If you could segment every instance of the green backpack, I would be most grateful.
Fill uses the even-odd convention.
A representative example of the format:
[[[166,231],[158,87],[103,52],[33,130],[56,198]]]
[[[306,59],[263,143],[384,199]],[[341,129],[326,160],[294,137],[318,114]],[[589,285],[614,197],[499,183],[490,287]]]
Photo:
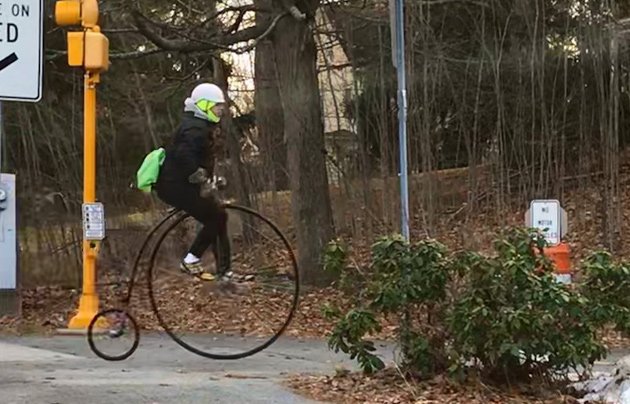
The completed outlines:
[[[142,164],[137,172],[137,188],[144,192],[150,193],[154,184],[157,182],[159,175],[161,166],[165,159],[166,153],[164,148],[158,148],[158,149],[151,151],[144,159]]]

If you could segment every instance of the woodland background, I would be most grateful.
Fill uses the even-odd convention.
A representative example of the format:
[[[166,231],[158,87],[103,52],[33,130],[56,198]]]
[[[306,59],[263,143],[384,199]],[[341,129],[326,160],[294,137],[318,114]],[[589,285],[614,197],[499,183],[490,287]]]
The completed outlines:
[[[228,87],[234,117],[225,121],[220,170],[229,176],[232,196],[274,218],[294,240],[306,284],[327,282],[319,263],[322,249],[336,235],[358,246],[367,245],[378,235],[399,231],[398,147],[395,70],[392,65],[388,4],[383,0],[155,0],[100,0],[102,30],[110,37],[112,67],[102,77],[98,98],[98,199],[106,204],[109,231],[100,266],[102,272],[125,268],[140,244],[142,235],[165,206],[129,187],[144,154],[168,139],[178,122],[186,95],[200,81],[213,81]],[[589,249],[604,246],[620,257],[630,254],[628,226],[630,169],[625,148],[630,140],[630,3],[616,0],[407,0],[406,24],[409,112],[409,149],[412,238],[435,237],[451,246],[483,249],[499,226],[522,223],[525,209],[532,198],[558,198],[569,213],[569,237],[576,259]],[[80,285],[80,212],[82,181],[82,72],[66,66],[64,30],[54,25],[53,0],[45,0],[45,93],[40,104],[5,103],[3,170],[18,174],[22,285]]]

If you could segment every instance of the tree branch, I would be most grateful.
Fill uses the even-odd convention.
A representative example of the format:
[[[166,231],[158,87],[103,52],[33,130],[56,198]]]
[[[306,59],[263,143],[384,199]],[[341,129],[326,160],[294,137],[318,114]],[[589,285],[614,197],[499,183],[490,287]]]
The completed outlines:
[[[151,49],[149,50],[139,51],[121,52],[110,54],[110,59],[115,60],[125,60],[136,59],[155,54],[160,53],[166,51],[162,49]]]
[[[110,54],[110,60],[124,60],[137,59],[143,57],[148,56],[166,51],[158,48],[156,49],[152,49],[140,51],[119,52]],[[58,50],[54,49],[45,49],[46,56],[45,57],[46,61],[52,61],[67,55],[67,51]]]
[[[165,77],[167,80],[184,82],[187,81],[194,76],[203,69],[207,67],[210,62],[212,61],[212,57],[210,57],[199,66],[196,68],[191,72],[183,77],[179,78],[175,77],[171,77],[167,76]]]
[[[335,70],[340,70],[348,68],[353,67],[353,64],[349,62],[345,63],[337,64],[332,65],[324,66],[317,69],[318,73],[320,73]]]
[[[249,51],[255,48],[260,41],[264,39],[273,32],[274,29],[281,18],[288,15],[288,13],[284,13],[276,16],[269,25],[265,32],[258,37],[253,40],[252,44],[233,51],[236,53],[244,53]]]
[[[283,7],[290,13],[292,17],[296,19],[296,20],[303,21],[306,19],[306,14],[301,11],[297,7],[293,2],[292,0],[281,0]]]
[[[235,21],[226,31],[231,33],[239,29],[241,24],[242,24],[244,17],[247,12],[246,10],[241,10],[238,15]]]
[[[114,34],[133,33],[139,33],[138,29],[136,28],[117,28],[113,29],[101,29],[102,34]]]
[[[193,7],[189,4],[185,4],[182,0],[177,0],[175,1],[183,7],[183,8],[187,9],[191,12],[193,12],[200,15],[201,14],[203,14],[203,11],[200,10]]]
[[[217,34],[209,40],[183,40],[169,39],[160,35],[154,28],[158,24],[153,22],[136,10],[133,10],[132,15],[139,32],[143,34],[147,39],[158,47],[164,50],[184,52],[189,52],[204,51],[216,49],[223,49],[233,51],[229,46],[253,40],[257,43],[262,38],[266,37],[273,29],[279,19],[287,14],[281,14],[276,16],[269,26],[262,25],[258,25],[240,30],[232,34]],[[242,52],[242,50],[238,50],[235,52]]]
[[[241,12],[245,13],[249,11],[249,12],[253,12],[270,11],[254,7],[254,5],[244,5],[246,6],[234,7],[227,7],[215,13],[207,18],[198,25],[198,28],[202,28],[208,23],[213,21],[220,16],[229,12]]]

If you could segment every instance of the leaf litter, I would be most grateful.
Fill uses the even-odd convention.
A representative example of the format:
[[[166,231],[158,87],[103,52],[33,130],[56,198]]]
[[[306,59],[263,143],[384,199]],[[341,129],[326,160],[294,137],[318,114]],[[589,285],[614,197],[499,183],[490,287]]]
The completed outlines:
[[[516,403],[576,403],[575,399],[553,391],[528,391],[491,388],[480,383],[460,385],[441,377],[422,382],[406,380],[396,369],[389,368],[372,376],[344,371],[334,375],[291,375],[286,382],[290,388],[307,397],[339,403]],[[246,296],[239,297],[238,304],[241,315],[230,319],[228,327],[223,320],[231,308],[219,301],[212,305],[197,302],[193,297],[200,292],[201,284],[170,282],[166,295],[158,297],[160,308],[167,314],[169,325],[178,330],[216,333],[237,330],[240,335],[255,335],[268,334],[276,325],[270,318],[283,318],[277,314],[279,308],[286,308],[287,296],[279,294],[269,296],[254,289]],[[18,318],[6,316],[0,318],[0,333],[24,335],[33,333],[48,334],[65,327],[78,306],[79,290],[50,286],[22,289],[22,316]],[[492,239],[503,226],[522,224],[524,211],[524,206],[500,215],[490,209],[480,209],[466,221],[454,219],[455,215],[448,213],[438,215],[433,236],[453,249],[468,248],[490,251]],[[598,207],[601,203],[602,191],[586,188],[568,192],[562,203],[572,221],[567,240],[571,248],[572,262],[576,263],[591,250],[604,248],[603,215]],[[348,299],[334,287],[302,290],[298,312],[284,334],[293,337],[326,338],[331,331],[334,324],[323,316],[321,308],[327,304],[334,304],[343,309],[350,306]],[[146,286],[141,282],[131,302],[131,310],[143,330],[156,330],[160,329],[148,302]],[[353,261],[362,266],[369,261],[371,239],[350,239]],[[629,337],[608,328],[601,331],[602,338],[609,348],[630,348]],[[101,307],[119,307],[120,291],[110,285],[99,287]],[[388,322],[374,339],[393,339],[396,328],[396,322]],[[622,238],[616,257],[630,259],[630,238]],[[622,212],[630,212],[630,189],[621,191]],[[630,234],[630,221],[622,220],[620,234]],[[106,276],[101,281],[104,286],[112,281]],[[413,238],[424,237],[423,233],[417,231]],[[575,280],[579,280],[580,273],[576,271]]]

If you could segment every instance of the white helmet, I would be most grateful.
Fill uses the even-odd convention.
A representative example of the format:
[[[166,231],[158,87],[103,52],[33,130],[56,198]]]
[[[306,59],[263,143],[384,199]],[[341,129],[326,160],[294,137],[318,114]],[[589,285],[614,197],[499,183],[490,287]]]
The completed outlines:
[[[208,83],[202,83],[194,88],[191,94],[191,98],[195,103],[201,100],[206,100],[211,102],[215,104],[220,103],[226,103],[225,96],[221,88],[214,84]]]

